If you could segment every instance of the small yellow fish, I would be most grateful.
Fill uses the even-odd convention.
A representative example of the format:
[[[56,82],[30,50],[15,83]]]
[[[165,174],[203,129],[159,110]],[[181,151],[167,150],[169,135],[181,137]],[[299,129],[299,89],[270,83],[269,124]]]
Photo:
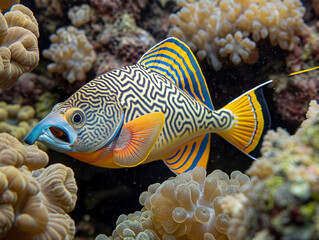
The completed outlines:
[[[37,140],[57,151],[65,153],[77,159],[97,166],[109,168],[130,167],[157,160],[163,160],[170,169],[177,174],[188,171],[197,166],[206,167],[210,148],[210,133],[217,133],[246,154],[253,154],[258,152],[261,138],[270,127],[270,116],[262,92],[261,86],[271,82],[269,81],[243,94],[218,111],[214,109],[205,80],[198,63],[192,52],[186,44],[175,38],[168,38],[147,51],[137,64],[117,69],[100,76],[86,84],[64,102],[56,105],[49,114],[32,129],[25,139],[25,143],[32,144]]]

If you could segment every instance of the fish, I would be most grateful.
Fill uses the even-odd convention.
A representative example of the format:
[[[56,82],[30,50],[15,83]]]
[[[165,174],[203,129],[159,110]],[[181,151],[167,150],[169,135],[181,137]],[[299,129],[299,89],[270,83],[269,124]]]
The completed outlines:
[[[179,174],[190,170],[198,166],[206,168],[209,157],[210,149],[211,134],[216,133],[243,152],[254,159],[259,153],[262,137],[270,127],[271,121],[269,111],[261,88],[273,80],[270,80],[246,92],[229,103],[221,109],[214,108],[205,79],[196,58],[188,46],[183,42],[176,38],[171,37],[164,40],[147,51],[135,65],[127,66],[116,69],[99,76],[85,84],[65,101],[54,106],[51,112],[33,127],[24,140],[27,144],[34,144],[36,140],[41,142],[52,149],[66,154],[76,159],[99,167],[112,168],[132,167],[158,160],[162,160],[174,173]]]

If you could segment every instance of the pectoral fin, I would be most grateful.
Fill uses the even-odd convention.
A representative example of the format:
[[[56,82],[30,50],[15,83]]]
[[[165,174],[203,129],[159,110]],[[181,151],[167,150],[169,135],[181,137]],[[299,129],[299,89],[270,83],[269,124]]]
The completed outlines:
[[[123,125],[115,146],[113,153],[113,162],[123,167],[132,167],[140,164],[145,161],[155,144],[161,132],[165,122],[165,118],[163,112],[155,112],[137,118]]]

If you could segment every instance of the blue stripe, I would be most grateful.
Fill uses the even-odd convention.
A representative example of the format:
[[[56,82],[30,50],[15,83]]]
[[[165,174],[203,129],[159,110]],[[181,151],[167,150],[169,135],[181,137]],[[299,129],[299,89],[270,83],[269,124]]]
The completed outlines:
[[[180,161],[183,156],[185,153],[187,149],[187,144],[186,147],[185,147],[183,152],[181,156],[174,162],[173,163],[169,163],[165,162],[169,165],[173,165]]]
[[[192,66],[199,80],[201,89],[203,93],[205,100],[205,102],[203,98],[202,100],[206,105],[212,109],[214,109],[212,104],[210,100],[209,94],[207,90],[205,85],[205,81],[198,66],[198,64],[191,53],[189,49],[183,44],[173,39],[170,39],[165,42],[172,42],[179,47],[186,53],[192,64]],[[151,51],[147,54],[144,57],[148,55],[163,49],[172,52],[180,58],[183,62],[186,67],[191,79],[194,86],[194,90],[197,96],[200,97],[200,96],[197,83],[193,73],[188,66],[184,60],[184,58],[173,49],[171,48],[164,47],[156,50]],[[144,60],[144,58],[143,57],[143,62]]]
[[[196,141],[192,146],[191,152],[190,153],[187,158],[182,165],[177,168],[172,168],[172,170],[177,170],[184,166],[188,161],[192,155],[194,151],[196,146]]]
[[[180,78],[181,79],[180,75],[174,67],[170,64],[166,62],[158,60],[151,60],[144,63],[147,64],[158,63],[169,67],[176,75],[178,79],[174,79],[176,78],[174,77],[171,78],[173,79],[175,84],[178,85],[180,84],[177,84],[181,82]],[[175,63],[175,60],[173,58],[169,57],[166,58],[173,60]],[[185,73],[183,72],[181,68],[180,68],[183,75],[183,77],[185,77]],[[168,75],[167,69],[164,69],[164,70]],[[154,66],[148,66],[149,68]],[[178,65],[177,63],[174,64]],[[165,55],[161,56],[164,57],[164,56]]]
[[[203,101],[205,105],[214,110],[214,108],[212,103],[210,100],[210,95],[207,88],[206,87],[205,80],[202,75],[198,64],[192,53],[190,51],[188,47],[184,44],[181,42],[177,41],[174,39],[170,39],[166,42],[172,42],[174,43],[186,52],[189,59],[191,60],[192,64],[200,83],[200,87],[202,91],[203,95],[206,100],[204,101]],[[197,81],[194,81],[192,78],[193,84]],[[187,66],[188,67],[184,61],[183,61],[186,67]],[[196,83],[196,87],[198,88],[198,86]],[[197,88],[197,92],[199,95],[199,93]],[[200,95],[197,96],[200,97]]]
[[[166,69],[156,66],[150,66],[147,68],[152,69],[157,69],[161,71],[166,71]],[[173,74],[166,72],[166,75],[172,79],[174,79],[174,78]],[[159,73],[157,71],[154,72]]]
[[[206,134],[206,135],[202,141],[198,152],[197,153],[197,154],[191,165],[185,172],[186,172],[195,168],[200,160],[201,160],[203,154],[207,146],[207,145],[209,138],[209,134]]]
[[[113,136],[108,142],[103,145],[100,149],[105,147],[109,145],[114,139],[114,138],[118,136],[120,132],[120,130],[122,127],[124,119],[124,112],[123,115],[121,122]]]
[[[178,66],[179,69],[182,73],[185,85],[185,90],[190,94],[192,94],[190,88],[188,80],[184,71],[179,63],[173,58],[168,55],[162,54],[158,54],[155,56],[150,56],[143,59],[143,63],[144,61],[144,59],[155,59],[157,60],[151,60],[144,63],[146,64],[159,63],[168,66],[172,65],[162,61],[161,61],[157,59],[160,55],[160,57],[166,57],[169,59],[173,60],[175,65]],[[181,59],[186,67],[187,71],[189,74],[193,83],[194,83],[194,76],[193,74],[180,54],[174,50],[166,47],[158,49],[161,50],[167,50],[174,53],[177,56]],[[177,84],[181,89],[182,83],[182,81],[179,77],[178,80],[178,84]],[[199,90],[198,89],[196,81],[195,82],[196,85],[194,87],[195,92]],[[150,54],[154,52],[158,52],[156,51],[151,51]],[[167,70],[164,71],[168,74]],[[173,80],[176,78],[172,78]],[[146,56],[149,55],[148,53]],[[175,82],[176,84],[176,79]]]
[[[198,98],[202,98],[199,92],[199,87],[202,91],[204,99],[202,99],[202,102],[212,110],[214,110],[213,104],[212,103],[210,99],[210,95],[206,86],[205,81],[202,74],[198,64],[196,60],[190,50],[184,43],[177,40],[178,39],[170,38],[172,39],[167,39],[164,41],[156,45],[151,49],[140,59],[138,63],[142,63],[143,65],[144,60],[150,58],[156,58],[156,56],[149,56],[149,55],[157,52],[160,50],[167,50],[171,52],[181,59],[187,70],[191,78],[190,80],[192,81],[195,93]],[[155,49],[168,42],[172,43],[184,51],[189,59],[194,70],[196,75],[197,75],[199,82],[199,86],[198,85],[195,78],[193,73],[188,66],[181,55],[172,48],[163,47],[155,50]],[[185,77],[184,81],[185,81],[185,88],[184,90],[186,91],[195,98],[189,88],[189,83],[186,83],[188,81]],[[179,86],[183,86],[180,79],[179,84]]]
[[[193,73],[190,69],[188,65],[186,63],[183,57],[175,50],[171,48],[163,47],[156,50],[149,52],[149,54],[145,55],[145,57],[149,55],[157,52],[161,50],[166,50],[173,53],[174,54],[179,58],[181,59],[189,74],[192,82],[193,83],[196,96],[200,96],[198,89],[197,83]],[[190,94],[191,94],[190,85],[189,87],[188,79],[185,74],[180,65],[181,64],[176,63],[176,61],[173,62],[180,68],[180,70],[183,74],[185,86],[185,90]],[[161,56],[163,54],[158,54],[155,56],[151,56],[147,58],[157,58],[157,56]],[[180,79],[179,81],[179,86],[182,86]],[[145,58],[144,57],[142,62],[144,62],[144,59],[147,59]],[[193,97],[195,97],[194,95]]]
[[[176,154],[175,153],[172,157],[165,159],[167,160],[165,161],[170,160],[174,158],[179,154],[180,150],[181,149],[179,149]]]

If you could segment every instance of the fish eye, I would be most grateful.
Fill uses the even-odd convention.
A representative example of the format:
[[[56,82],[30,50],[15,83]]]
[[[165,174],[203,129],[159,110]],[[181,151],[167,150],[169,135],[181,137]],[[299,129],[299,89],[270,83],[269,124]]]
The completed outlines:
[[[73,121],[74,123],[78,123],[81,122],[82,118],[82,117],[79,113],[75,113],[73,116]]]
[[[66,114],[66,118],[67,118],[69,123],[75,128],[81,128],[85,122],[85,116],[84,111],[78,108],[72,108],[68,110]]]

